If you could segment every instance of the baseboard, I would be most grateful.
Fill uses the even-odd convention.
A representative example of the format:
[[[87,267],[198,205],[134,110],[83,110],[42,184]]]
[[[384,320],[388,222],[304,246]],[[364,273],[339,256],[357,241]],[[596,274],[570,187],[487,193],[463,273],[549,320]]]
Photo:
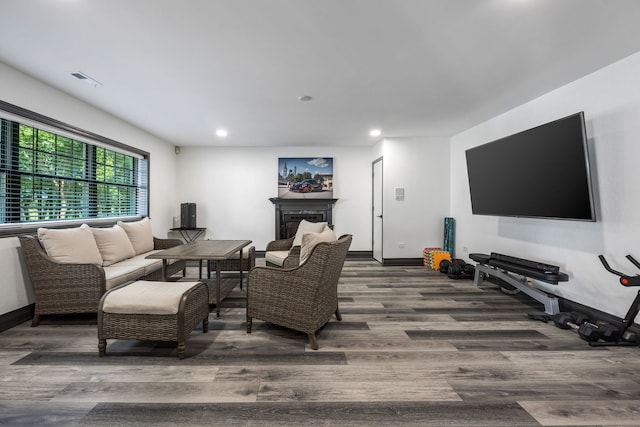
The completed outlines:
[[[35,304],[31,304],[21,308],[2,315],[0,315],[0,332],[7,330],[32,319],[34,314]]]
[[[355,259],[372,260],[373,258],[373,252],[371,251],[349,251],[347,254],[347,259]]]
[[[382,266],[416,266],[425,264],[423,258],[383,258]]]
[[[423,258],[394,258],[392,259],[383,259],[383,266],[410,266],[423,265]],[[347,259],[353,260],[354,259],[369,260],[373,260],[373,251],[349,251],[347,254]],[[265,254],[265,251],[256,251],[256,258],[264,258]]]
[[[364,259],[369,260],[373,259],[373,252],[371,251],[349,251],[347,254],[347,259]],[[255,254],[256,258],[264,258],[265,256],[265,252],[267,251],[256,251]]]

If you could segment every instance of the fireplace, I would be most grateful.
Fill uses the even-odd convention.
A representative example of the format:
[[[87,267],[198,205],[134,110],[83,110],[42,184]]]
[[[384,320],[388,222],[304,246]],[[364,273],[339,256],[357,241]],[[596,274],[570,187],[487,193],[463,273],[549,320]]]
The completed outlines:
[[[275,206],[275,239],[286,239],[295,235],[299,224],[303,219],[312,222],[325,222],[333,224],[332,215],[332,208],[337,199],[294,199],[272,198],[270,200]]]
[[[294,236],[301,221],[306,220],[310,222],[326,222],[326,216],[324,212],[316,212],[308,211],[310,212],[298,213],[284,213],[282,221],[285,230],[284,239]]]

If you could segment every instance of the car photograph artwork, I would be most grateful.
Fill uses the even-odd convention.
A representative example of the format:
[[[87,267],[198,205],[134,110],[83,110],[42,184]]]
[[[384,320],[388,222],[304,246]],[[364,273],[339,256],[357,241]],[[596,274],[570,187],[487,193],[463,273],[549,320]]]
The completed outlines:
[[[333,198],[333,158],[313,157],[315,158],[278,158],[278,198],[298,198],[329,199]]]

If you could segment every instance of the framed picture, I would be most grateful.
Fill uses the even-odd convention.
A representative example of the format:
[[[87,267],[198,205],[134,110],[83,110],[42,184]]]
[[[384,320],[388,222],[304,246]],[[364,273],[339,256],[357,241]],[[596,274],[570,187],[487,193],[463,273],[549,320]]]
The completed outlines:
[[[278,158],[278,198],[301,199],[333,199],[333,158],[321,157],[295,157],[291,158]]]

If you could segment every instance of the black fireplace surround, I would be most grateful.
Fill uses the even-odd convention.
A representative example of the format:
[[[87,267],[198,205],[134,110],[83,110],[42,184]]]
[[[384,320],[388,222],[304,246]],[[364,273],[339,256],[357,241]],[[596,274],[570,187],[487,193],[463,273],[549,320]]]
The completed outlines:
[[[299,224],[303,219],[312,222],[326,222],[333,225],[332,214],[332,210],[333,204],[339,199],[295,199],[272,198],[268,199],[275,205],[275,239],[286,239],[294,236],[297,230]]]

